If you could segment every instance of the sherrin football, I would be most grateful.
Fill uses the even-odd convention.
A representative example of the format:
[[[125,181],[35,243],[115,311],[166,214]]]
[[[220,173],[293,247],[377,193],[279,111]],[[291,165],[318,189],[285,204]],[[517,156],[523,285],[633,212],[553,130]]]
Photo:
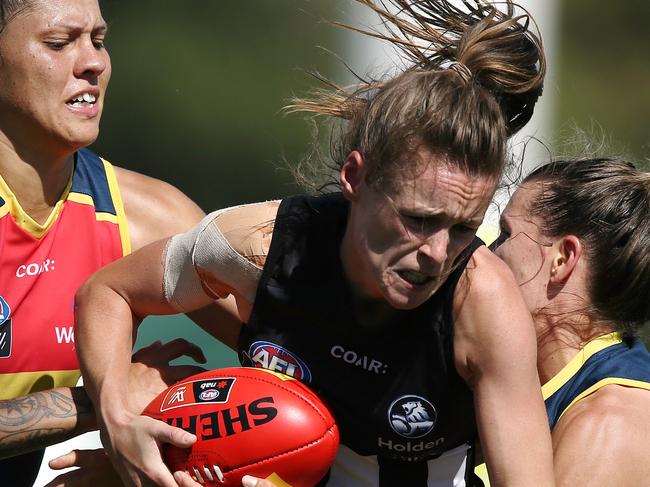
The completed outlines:
[[[326,473],[333,461],[337,451],[339,438],[336,423],[325,405],[306,385],[288,376],[258,368],[232,367],[204,372],[190,377],[168,388],[149,404],[143,414],[189,431],[197,436],[197,442],[188,450],[164,444],[163,457],[171,471],[186,470],[197,482],[207,486],[230,487],[241,486],[241,478],[246,474],[271,480],[279,487],[313,487]]]

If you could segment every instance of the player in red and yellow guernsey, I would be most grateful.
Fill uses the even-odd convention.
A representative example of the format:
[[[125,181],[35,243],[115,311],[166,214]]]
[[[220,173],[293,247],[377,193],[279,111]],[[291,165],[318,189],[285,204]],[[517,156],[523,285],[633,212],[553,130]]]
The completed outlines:
[[[73,330],[74,318],[73,297],[77,288],[96,269],[130,252],[130,241],[125,214],[113,167],[88,150],[82,150],[76,153],[72,177],[62,196],[45,222],[41,224],[30,217],[24,210],[11,190],[0,176],[0,244],[3,248],[0,263],[0,294],[3,310],[0,314],[0,399],[14,398],[40,390],[63,386],[74,387],[79,377]]]
[[[175,187],[155,179],[113,166],[85,148],[96,140],[111,66],[104,43],[107,27],[96,0],[0,0],[0,459],[0,484],[15,487],[32,485],[44,447],[97,428],[94,410],[83,387],[75,387],[79,374],[74,343],[74,295],[81,283],[99,268],[148,243],[186,230],[202,218],[204,212]],[[167,385],[197,371],[195,366],[170,367],[168,361],[184,353],[200,360],[202,354],[197,347],[179,339],[164,345],[156,342],[137,355],[139,362],[128,369],[132,409],[140,410]],[[111,485],[111,480],[98,469],[91,469],[84,485]],[[76,463],[74,458],[58,463],[56,468]],[[223,313],[215,321],[227,319]]]

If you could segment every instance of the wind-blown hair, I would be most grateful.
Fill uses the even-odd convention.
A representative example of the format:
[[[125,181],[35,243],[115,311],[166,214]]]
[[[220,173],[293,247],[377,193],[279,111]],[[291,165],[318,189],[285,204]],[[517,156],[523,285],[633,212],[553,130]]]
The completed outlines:
[[[460,9],[447,0],[355,0],[375,11],[381,18],[386,32],[368,31],[342,24],[346,28],[388,41],[405,55],[408,66],[403,72],[389,79],[360,80],[356,85],[346,89],[329,83],[331,90],[317,90],[308,98],[294,99],[288,109],[330,116],[345,121],[338,139],[333,145],[332,156],[334,169],[341,168],[351,150],[361,151],[366,161],[368,184],[380,186],[414,169],[405,166],[419,145],[424,144],[433,152],[442,155],[446,162],[471,174],[501,178],[506,160],[507,138],[522,128],[530,119],[535,104],[542,91],[545,61],[541,40],[528,14],[509,0],[500,3],[501,8],[485,0],[466,0]]]
[[[526,183],[540,183],[541,187],[536,197],[529,203],[528,213],[539,220],[540,230],[546,237],[557,238],[567,235],[575,235],[581,240],[588,264],[587,303],[594,318],[613,323],[623,331],[633,330],[650,319],[650,214],[650,174],[640,171],[630,162],[612,158],[593,158],[573,160],[559,160],[538,168],[525,178]]]

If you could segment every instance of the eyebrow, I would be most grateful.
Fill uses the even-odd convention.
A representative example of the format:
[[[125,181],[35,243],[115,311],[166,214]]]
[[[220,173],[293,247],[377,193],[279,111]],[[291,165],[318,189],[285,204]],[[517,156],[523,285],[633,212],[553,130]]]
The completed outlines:
[[[84,30],[84,26],[80,24],[66,23],[61,23],[59,24],[54,24],[48,27],[47,32],[62,30],[74,32],[82,31]],[[91,32],[96,33],[101,33],[105,34],[108,30],[108,26],[106,22],[102,22],[92,28]]]

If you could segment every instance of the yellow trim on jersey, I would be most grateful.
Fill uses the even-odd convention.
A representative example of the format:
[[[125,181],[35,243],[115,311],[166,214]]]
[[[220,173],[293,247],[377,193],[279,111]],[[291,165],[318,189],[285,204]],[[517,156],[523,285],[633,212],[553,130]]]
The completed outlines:
[[[288,483],[281,478],[278,474],[274,472],[265,479],[270,481],[277,487],[293,487]]]
[[[94,201],[91,195],[85,194],[84,193],[70,192],[67,199],[70,201],[90,206],[94,206]]]
[[[550,380],[542,386],[543,399],[545,400],[559,390],[567,381],[573,377],[590,357],[596,353],[610,346],[620,343],[622,339],[619,333],[615,332],[596,338],[590,342],[582,349]],[[563,411],[559,418],[574,404],[579,400],[587,396],[602,387],[609,384],[615,384],[626,385],[650,390],[650,384],[644,382],[627,379],[607,378],[598,382],[575,398]],[[486,464],[482,464],[475,467],[474,473],[481,479],[486,487],[490,487],[490,484]]]
[[[570,379],[577,373],[582,366],[591,356],[604,349],[622,342],[622,339],[619,333],[615,332],[596,338],[590,342],[582,349],[550,380],[542,386],[542,392],[544,401],[556,392]]]
[[[584,391],[575,398],[562,412],[558,418],[558,422],[566,412],[578,401],[597,391],[601,388],[608,385],[619,385],[641,389],[650,390],[650,383],[636,380],[623,378],[610,377],[603,379]]]
[[[117,216],[109,213],[101,212],[97,212],[96,215],[96,220],[99,221],[106,221],[115,224],[119,225],[119,221]]]
[[[0,400],[10,399],[26,395],[31,393],[58,387],[73,387],[77,384],[80,374],[80,370],[65,370],[63,371],[50,371],[24,372],[0,374]]]
[[[255,370],[261,370],[267,373],[271,374],[275,376],[283,381],[290,381],[297,380],[293,377],[289,376],[282,373],[263,368],[255,368]]]
[[[70,201],[90,206],[94,206],[94,200],[92,196],[83,193],[71,192],[68,196],[68,201]],[[97,221],[105,221],[116,224],[119,224],[119,220],[117,216],[110,213],[96,211],[95,217]]]
[[[6,213],[10,213],[17,224],[26,232],[35,238],[41,238],[54,223],[57,219],[69,194],[72,183],[72,178],[73,174],[71,173],[69,180],[61,196],[50,213],[46,221],[42,224],[37,222],[23,209],[15,195],[0,175],[0,195],[5,201],[5,212],[0,212],[0,216],[6,215]]]
[[[487,467],[485,463],[483,463],[475,467],[474,471],[475,475],[481,479],[484,485],[484,487],[490,487],[489,475],[488,474]]]
[[[109,162],[102,158],[100,158],[104,166],[110,192],[116,212],[116,223],[118,224],[121,238],[123,255],[127,255],[131,253],[131,243],[127,220],[117,180],[113,166]]]
[[[487,222],[483,222],[479,227],[476,235],[488,246],[492,243],[498,238],[499,234],[499,228],[493,224]]]

